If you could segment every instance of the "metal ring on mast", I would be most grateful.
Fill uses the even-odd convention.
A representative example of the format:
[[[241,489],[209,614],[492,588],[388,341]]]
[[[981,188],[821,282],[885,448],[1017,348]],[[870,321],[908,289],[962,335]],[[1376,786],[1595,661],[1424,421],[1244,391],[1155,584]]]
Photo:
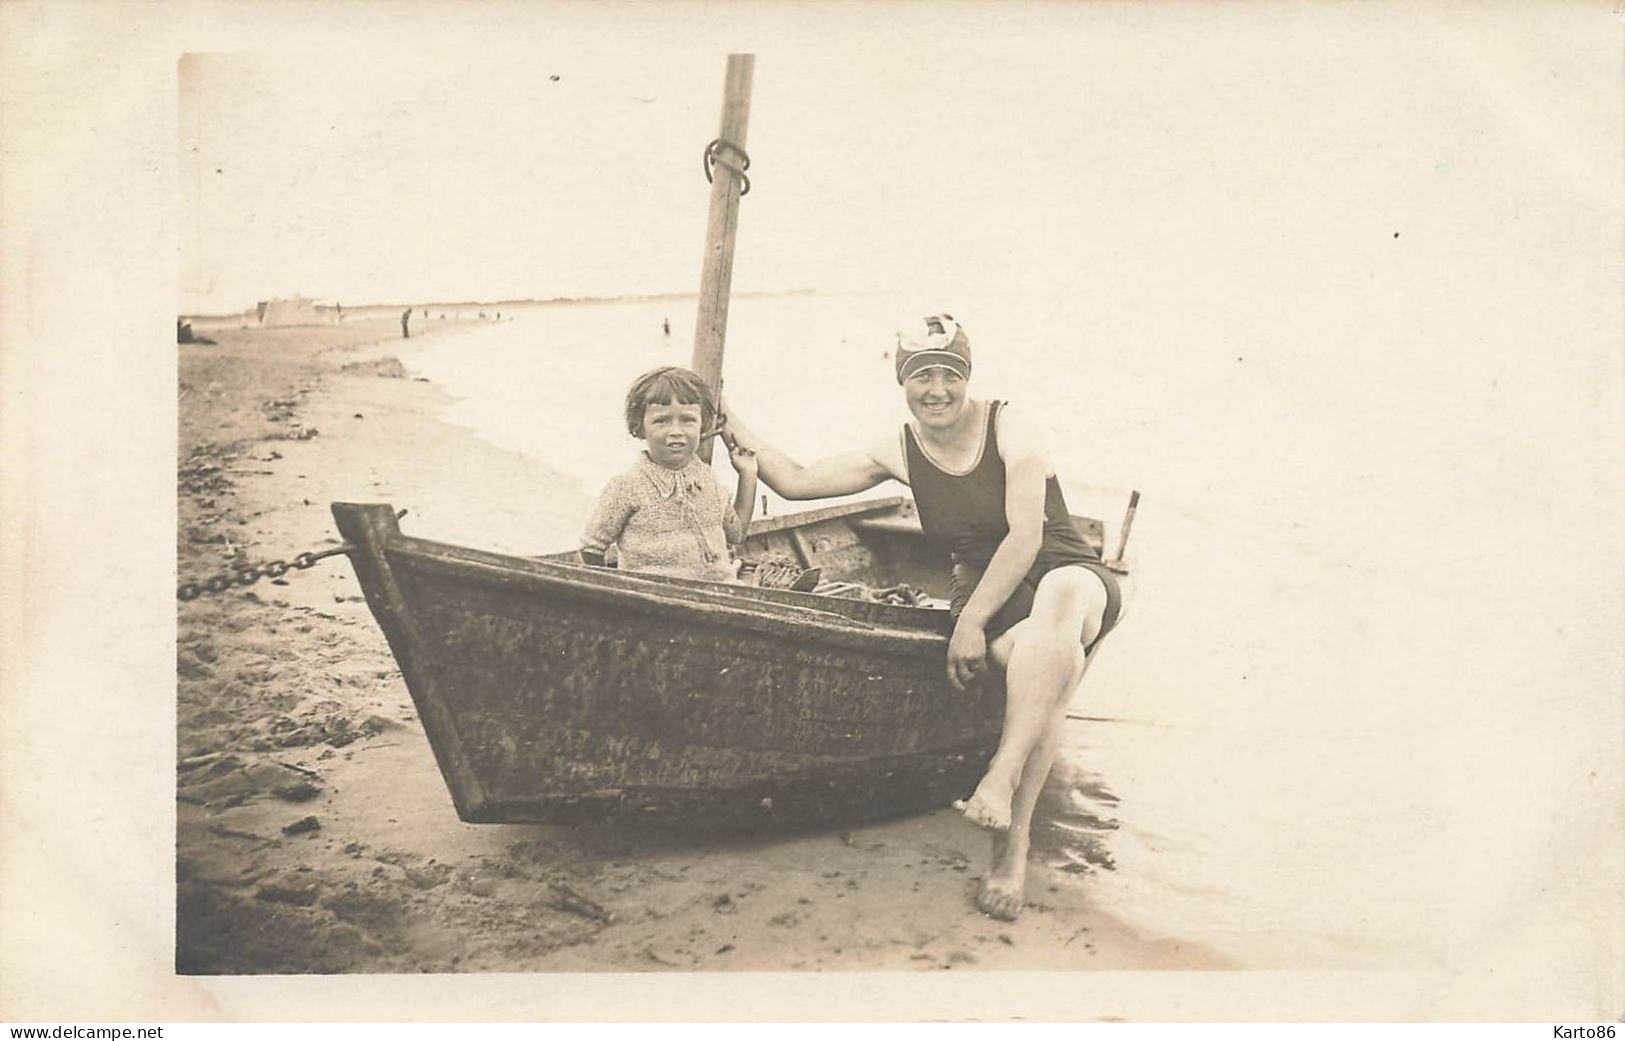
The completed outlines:
[[[750,180],[745,171],[750,167],[751,161],[749,156],[743,148],[721,138],[712,140],[706,147],[702,156],[702,168],[708,183],[712,183],[714,166],[720,165],[734,172],[742,182],[740,196],[748,195],[750,188]],[[721,154],[724,149],[733,152],[743,161],[739,164],[735,163]]]

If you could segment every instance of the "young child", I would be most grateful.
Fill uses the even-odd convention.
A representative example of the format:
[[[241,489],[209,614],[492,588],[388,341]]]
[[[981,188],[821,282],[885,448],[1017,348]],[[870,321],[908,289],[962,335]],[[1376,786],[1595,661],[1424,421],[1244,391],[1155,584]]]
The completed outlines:
[[[618,567],[623,570],[727,582],[736,581],[736,569],[728,550],[742,540],[752,515],[757,485],[757,461],[752,451],[730,444],[730,460],[740,479],[732,504],[725,502],[710,466],[696,455],[703,436],[716,422],[717,408],[707,387],[695,372],[668,365],[645,373],[633,382],[626,399],[625,420],[629,433],[647,443],[631,469],[609,480],[581,539],[582,562],[602,566],[610,544],[618,546]]]

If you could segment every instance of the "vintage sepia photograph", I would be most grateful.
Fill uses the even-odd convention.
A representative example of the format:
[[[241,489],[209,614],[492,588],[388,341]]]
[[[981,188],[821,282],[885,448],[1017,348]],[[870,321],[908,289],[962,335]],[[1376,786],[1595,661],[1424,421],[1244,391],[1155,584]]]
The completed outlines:
[[[187,54],[179,67],[184,307],[178,321],[180,442],[177,970],[195,973],[749,969],[1207,968],[1229,961],[1196,935],[1145,935],[1090,906],[1091,878],[1117,870],[1120,797],[1089,754],[1097,730],[1145,726],[1133,713],[1093,716],[1077,692],[1135,589],[1126,553],[1138,495],[1085,444],[1122,436],[1119,408],[1073,425],[1067,398],[1109,390],[1056,382],[1082,346],[1079,303],[961,269],[968,241],[951,213],[907,215],[887,268],[842,273],[851,240],[807,224],[828,206],[890,207],[879,179],[958,165],[953,189],[997,200],[1009,187],[989,177],[998,139],[956,144],[968,105],[1010,103],[1008,75],[946,107],[930,97],[948,84],[853,83],[897,111],[851,129],[865,161],[838,175],[806,121],[825,118],[810,68],[791,63],[757,92],[754,54],[649,70],[613,62],[498,65],[419,105],[417,69],[371,64],[356,78],[278,56]],[[777,196],[776,241],[739,230]],[[1111,531],[1070,504],[1114,511]]]
[[[174,689],[142,692],[173,738],[173,811],[154,839],[173,872],[156,949],[187,994],[330,977],[651,978],[881,979],[977,994],[985,1004],[893,1013],[901,1018],[1502,1020],[1622,1014],[1622,521],[1625,499],[1619,16],[1606,2],[1550,5],[988,5],[545,7],[348,7],[218,15],[207,32],[170,32],[167,150],[175,342],[145,356],[173,381],[173,459],[173,645]],[[1277,972],[1319,981],[1230,1006],[1126,997],[1155,979],[1250,991]],[[634,1002],[594,1018],[707,1018]],[[167,746],[142,768],[154,786],[170,784]]]

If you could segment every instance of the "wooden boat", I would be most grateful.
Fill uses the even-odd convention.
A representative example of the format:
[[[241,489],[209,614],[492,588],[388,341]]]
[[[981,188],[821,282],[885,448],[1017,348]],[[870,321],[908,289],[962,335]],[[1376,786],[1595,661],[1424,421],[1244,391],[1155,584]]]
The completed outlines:
[[[389,506],[336,503],[332,509],[370,607],[395,654],[460,817],[468,822],[559,822],[636,818],[756,827],[858,821],[936,808],[970,793],[994,750],[1002,723],[1004,688],[996,674],[964,693],[945,680],[948,610],[626,573],[574,563],[572,553],[542,559],[505,556],[406,536]],[[947,562],[924,542],[911,501],[894,498],[836,505],[754,522],[741,551],[749,559],[779,553],[823,570],[823,578],[882,587],[904,582],[935,597],[947,596]],[[1101,523],[1079,517],[1085,535],[1100,549]]]

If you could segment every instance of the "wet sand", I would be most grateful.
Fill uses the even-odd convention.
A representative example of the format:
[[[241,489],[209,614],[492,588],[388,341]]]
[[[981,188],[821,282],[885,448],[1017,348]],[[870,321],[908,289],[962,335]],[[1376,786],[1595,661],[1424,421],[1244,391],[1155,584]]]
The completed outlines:
[[[1110,868],[1109,838],[1062,871],[1041,855],[1030,869],[1030,907],[1016,924],[984,918],[970,901],[986,862],[988,840],[949,811],[859,828],[763,838],[581,826],[466,825],[457,819],[404,684],[342,556],[178,607],[177,969],[185,974],[492,971],[1183,969],[1226,967],[1222,958],[1197,944],[1138,935],[1094,901],[1089,873]],[[406,531],[503,550],[536,553],[570,547],[576,534],[557,517],[579,515],[579,484],[437,418],[444,393],[400,364],[427,342],[454,350],[458,327],[434,325],[404,342],[394,321],[305,329],[204,331],[218,344],[180,346],[179,571],[182,582],[334,545],[330,501],[386,501],[407,509]]]

